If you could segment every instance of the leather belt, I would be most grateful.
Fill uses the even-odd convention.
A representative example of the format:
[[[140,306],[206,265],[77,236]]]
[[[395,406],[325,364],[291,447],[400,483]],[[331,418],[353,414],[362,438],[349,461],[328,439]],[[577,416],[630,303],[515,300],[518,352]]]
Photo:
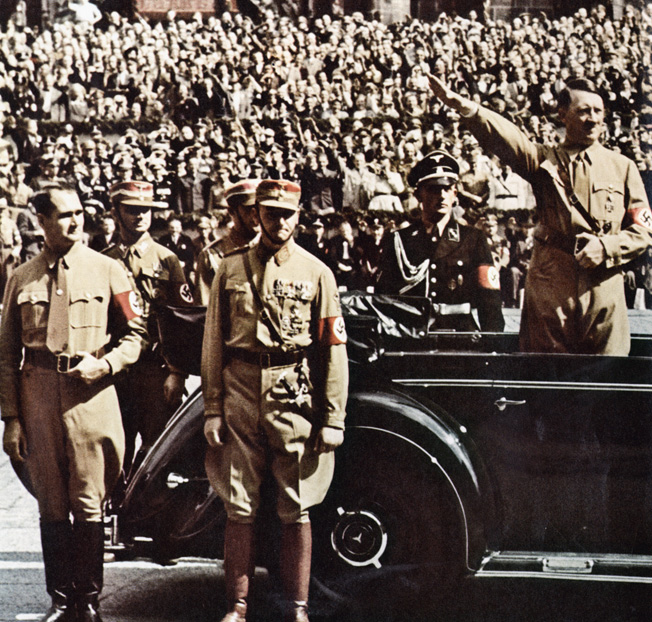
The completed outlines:
[[[77,365],[82,359],[82,355],[54,354],[47,350],[40,350],[28,348],[25,351],[25,363],[41,368],[59,372],[64,374]],[[94,357],[99,358],[105,354],[104,348],[91,353]]]
[[[299,350],[287,352],[259,352],[251,351],[239,348],[228,348],[226,353],[227,358],[236,359],[263,368],[287,366],[300,362],[305,357],[305,350]]]
[[[571,255],[575,255],[575,237],[564,234],[556,230],[543,225],[538,225],[535,230],[534,237],[540,243],[552,246]]]

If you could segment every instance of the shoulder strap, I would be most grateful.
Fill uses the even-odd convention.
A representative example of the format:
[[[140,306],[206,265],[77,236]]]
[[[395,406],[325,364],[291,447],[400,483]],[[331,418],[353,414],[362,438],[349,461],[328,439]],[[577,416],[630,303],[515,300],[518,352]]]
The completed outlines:
[[[557,160],[559,175],[564,185],[568,199],[572,207],[577,210],[587,223],[593,232],[597,234],[601,234],[602,230],[598,223],[591,215],[581,202],[579,198],[574,192],[567,165],[560,158],[557,150],[555,148],[554,152]]]
[[[255,302],[259,308],[261,313],[261,318],[269,330],[272,337],[279,341],[280,345],[284,343],[284,341],[272,319],[267,308],[263,302],[253,279],[253,275],[249,256],[249,252],[244,252],[242,256],[245,272],[250,285]]]

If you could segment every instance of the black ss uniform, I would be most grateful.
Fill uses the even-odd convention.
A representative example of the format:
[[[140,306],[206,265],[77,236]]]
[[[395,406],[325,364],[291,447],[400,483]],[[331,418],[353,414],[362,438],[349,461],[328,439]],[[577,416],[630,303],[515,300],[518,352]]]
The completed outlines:
[[[451,218],[440,239],[435,228],[429,235],[421,222],[392,233],[386,240],[376,293],[427,297],[432,301],[436,328],[463,331],[479,329],[470,311],[476,307],[481,330],[502,332],[504,324],[498,272],[495,267],[483,232],[478,229],[463,225]]]

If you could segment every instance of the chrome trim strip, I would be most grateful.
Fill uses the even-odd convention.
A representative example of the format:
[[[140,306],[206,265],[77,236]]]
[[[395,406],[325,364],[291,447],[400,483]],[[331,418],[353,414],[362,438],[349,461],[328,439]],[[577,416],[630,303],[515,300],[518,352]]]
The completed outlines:
[[[458,387],[462,386],[467,387],[502,389],[554,390],[599,391],[652,392],[652,384],[634,384],[620,383],[616,384],[596,383],[555,382],[537,381],[519,381],[475,379],[455,378],[437,379],[429,378],[425,379],[411,378],[407,379],[397,378],[391,380],[397,384],[406,386],[429,387]]]
[[[524,552],[514,551],[497,551],[489,554],[484,557],[473,577],[484,578],[525,578],[556,579],[582,581],[652,584],[652,556],[648,555],[607,554],[601,553],[558,553],[531,551]],[[549,559],[574,561],[589,560],[593,562],[591,574],[581,571],[550,572],[544,570],[544,562]],[[526,563],[536,563],[541,564],[541,570],[493,569],[486,570],[486,566],[494,562],[499,562],[505,565],[515,566]],[[627,573],[626,565],[640,571],[647,570],[651,576],[632,575]],[[618,565],[622,567],[617,574],[607,574],[600,569],[616,569]]]
[[[538,572],[529,571],[525,572],[513,571],[478,571],[472,575],[478,578],[528,578],[560,580],[586,581],[620,583],[629,583],[652,584],[652,577],[629,576],[625,575],[575,574],[547,573],[542,571]]]

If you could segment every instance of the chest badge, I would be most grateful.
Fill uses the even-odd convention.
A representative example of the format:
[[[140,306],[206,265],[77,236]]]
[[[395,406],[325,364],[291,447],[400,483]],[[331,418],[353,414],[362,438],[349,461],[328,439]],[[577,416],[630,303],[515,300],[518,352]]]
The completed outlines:
[[[448,229],[448,234],[447,236],[449,241],[458,242],[460,241],[460,233],[459,228],[456,226]]]

